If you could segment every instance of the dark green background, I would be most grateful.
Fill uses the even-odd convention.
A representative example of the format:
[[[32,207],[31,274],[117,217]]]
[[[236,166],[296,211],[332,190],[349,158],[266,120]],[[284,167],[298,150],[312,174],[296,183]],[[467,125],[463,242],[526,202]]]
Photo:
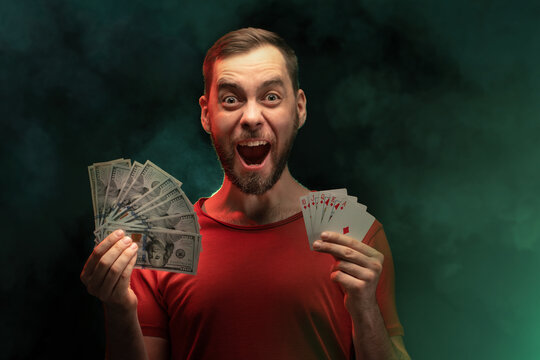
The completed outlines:
[[[78,275],[92,248],[92,209],[86,165],[121,157],[142,161],[150,159],[185,183],[184,188],[191,200],[210,195],[221,183],[220,169],[206,134],[200,128],[197,100],[202,91],[201,65],[206,49],[226,31],[250,25],[277,31],[296,49],[300,62],[300,80],[308,98],[308,121],[299,134],[290,163],[292,173],[305,185],[316,190],[346,186],[384,225],[394,253],[398,308],[406,333],[405,342],[413,359],[539,359],[540,230],[538,188],[540,177],[540,8],[537,1],[359,1],[352,4],[324,1],[171,1],[5,0],[0,2],[0,114],[2,121],[2,260],[0,264],[2,309],[2,358],[15,359],[46,358],[103,359],[103,323],[100,303],[86,293]]]

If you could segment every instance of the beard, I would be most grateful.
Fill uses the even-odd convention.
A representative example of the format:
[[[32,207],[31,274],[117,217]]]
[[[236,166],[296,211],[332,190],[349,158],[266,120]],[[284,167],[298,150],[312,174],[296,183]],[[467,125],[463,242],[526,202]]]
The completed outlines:
[[[235,149],[227,147],[225,143],[214,137],[213,133],[211,133],[211,139],[221,164],[223,170],[229,181],[245,194],[254,195],[262,195],[273,187],[280,178],[286,166],[298,129],[299,119],[298,114],[296,114],[294,125],[294,129],[288,139],[286,139],[284,150],[280,153],[272,148],[267,156],[271,157],[273,168],[270,175],[264,178],[261,174],[255,172],[251,172],[245,175],[237,174],[234,169],[235,153]],[[259,134],[256,132],[247,131],[242,134],[243,139],[257,138]]]

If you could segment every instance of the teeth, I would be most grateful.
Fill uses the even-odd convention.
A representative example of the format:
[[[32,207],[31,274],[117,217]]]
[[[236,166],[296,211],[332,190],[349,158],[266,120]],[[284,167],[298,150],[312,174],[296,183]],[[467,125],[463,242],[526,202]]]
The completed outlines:
[[[267,141],[263,141],[259,140],[260,141],[252,141],[244,142],[238,145],[243,146],[248,146],[250,147],[259,146],[267,144]]]

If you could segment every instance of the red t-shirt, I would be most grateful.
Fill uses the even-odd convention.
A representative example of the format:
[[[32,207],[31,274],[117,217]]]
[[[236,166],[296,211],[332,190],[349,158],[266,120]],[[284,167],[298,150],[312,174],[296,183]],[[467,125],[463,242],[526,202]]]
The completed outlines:
[[[344,295],[340,287],[329,279],[334,260],[332,256],[310,250],[302,215],[299,213],[276,223],[258,226],[238,226],[219,221],[202,212],[201,207],[206,199],[200,199],[195,206],[202,233],[202,249],[196,276],[160,271],[134,269],[130,285],[138,297],[138,317],[144,335],[162,337],[169,340],[172,359],[281,359],[350,359],[353,354],[351,318],[344,306]],[[385,259],[377,290],[377,298],[389,335],[403,335],[403,330],[397,315],[394,297],[394,272],[390,250],[380,222],[376,221],[362,241],[384,253]]]

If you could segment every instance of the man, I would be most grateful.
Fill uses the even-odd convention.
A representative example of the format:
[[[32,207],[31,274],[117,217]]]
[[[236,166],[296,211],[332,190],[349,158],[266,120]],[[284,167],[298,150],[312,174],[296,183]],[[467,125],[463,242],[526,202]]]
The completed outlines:
[[[165,239],[165,245],[160,240],[151,238],[146,244],[146,250],[148,258],[148,262],[155,267],[164,267],[167,263],[174,249],[174,245],[172,241],[168,239]]]
[[[326,359],[409,359],[402,340],[403,331],[395,309],[391,252],[380,224],[376,221],[364,239],[354,239],[335,233],[323,233],[310,252],[299,205],[299,197],[310,193],[292,177],[287,166],[287,160],[296,133],[306,120],[306,96],[298,86],[296,58],[293,51],[276,35],[265,30],[248,28],[225,34],[208,52],[204,63],[205,93],[200,100],[202,126],[210,135],[225,173],[222,187],[211,198],[199,200],[196,205],[203,240],[198,272],[195,276],[147,270],[133,270],[137,246],[119,230],[100,243],[89,258],[80,277],[90,292],[102,300],[106,312],[107,354],[110,359]]]

